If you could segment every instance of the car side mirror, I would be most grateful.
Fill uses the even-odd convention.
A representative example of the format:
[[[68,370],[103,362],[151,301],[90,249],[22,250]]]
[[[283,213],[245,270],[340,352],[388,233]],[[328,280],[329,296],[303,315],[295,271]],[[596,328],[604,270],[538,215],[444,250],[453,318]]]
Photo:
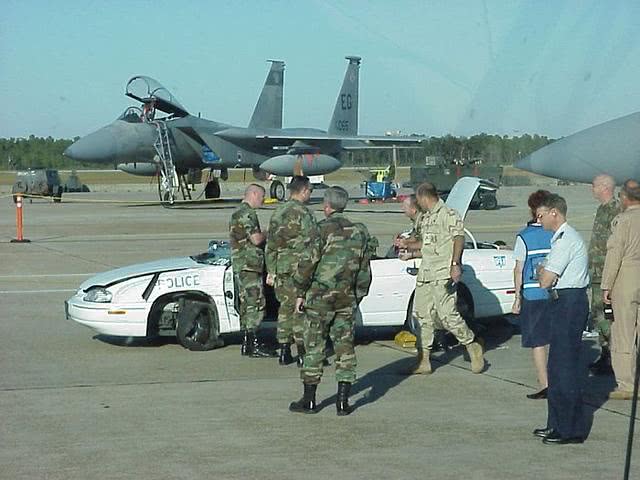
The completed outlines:
[[[406,270],[409,275],[416,276],[418,272],[418,268],[416,267],[407,267]]]

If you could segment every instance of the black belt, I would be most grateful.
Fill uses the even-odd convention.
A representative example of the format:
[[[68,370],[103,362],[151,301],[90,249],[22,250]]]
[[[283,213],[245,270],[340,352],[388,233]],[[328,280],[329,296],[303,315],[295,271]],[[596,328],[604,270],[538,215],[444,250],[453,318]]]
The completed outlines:
[[[586,290],[587,288],[588,287],[583,287],[581,288],[571,288],[553,289],[553,291],[557,292],[558,297],[559,296],[565,296],[578,293]]]

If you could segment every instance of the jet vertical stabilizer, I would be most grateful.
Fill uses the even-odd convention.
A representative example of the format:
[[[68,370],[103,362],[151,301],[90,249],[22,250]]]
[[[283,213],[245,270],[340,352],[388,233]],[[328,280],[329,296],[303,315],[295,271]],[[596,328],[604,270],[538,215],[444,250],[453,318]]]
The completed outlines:
[[[284,74],[285,62],[276,60],[267,60],[272,63],[271,68],[268,74],[263,88],[249,123],[249,128],[282,128],[283,106],[283,96]]]
[[[346,58],[349,62],[342,86],[338,96],[331,121],[328,130],[328,134],[356,136],[358,132],[358,101],[360,57],[354,56],[347,56]]]

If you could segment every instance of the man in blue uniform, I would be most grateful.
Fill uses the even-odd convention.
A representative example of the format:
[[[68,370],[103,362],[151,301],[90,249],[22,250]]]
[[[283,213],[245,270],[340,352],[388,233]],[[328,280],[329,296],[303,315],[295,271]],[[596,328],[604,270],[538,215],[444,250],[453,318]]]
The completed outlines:
[[[548,311],[551,321],[550,343],[548,363],[549,386],[548,391],[548,417],[546,427],[534,430],[533,434],[544,439],[543,443],[551,445],[582,443],[586,435],[586,424],[584,416],[582,400],[582,385],[586,375],[586,370],[580,363],[580,354],[582,334],[588,320],[589,308],[587,293],[589,282],[587,248],[581,236],[566,221],[567,206],[565,200],[557,194],[551,194],[543,200],[537,211],[537,218],[544,228],[554,232],[551,242],[551,249],[545,262],[537,269],[541,288],[550,289],[550,302]]]

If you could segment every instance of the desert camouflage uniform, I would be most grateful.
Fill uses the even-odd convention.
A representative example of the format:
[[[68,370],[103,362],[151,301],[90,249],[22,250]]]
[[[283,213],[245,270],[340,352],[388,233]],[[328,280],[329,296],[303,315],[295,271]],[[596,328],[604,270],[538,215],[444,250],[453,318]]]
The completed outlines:
[[[611,233],[611,223],[614,217],[621,211],[619,203],[613,198],[611,201],[598,207],[594,221],[591,238],[588,251],[589,257],[589,273],[591,280],[591,325],[595,327],[599,334],[599,342],[601,346],[608,347],[610,336],[610,323],[604,318],[601,285],[601,281],[607,250],[607,241]]]
[[[464,236],[464,228],[463,223],[458,213],[446,206],[441,199],[437,204],[429,212],[424,212],[421,218],[420,233],[422,240],[422,259],[417,278],[415,294],[415,308],[418,321],[421,327],[420,344],[422,349],[430,349],[434,338],[434,329],[443,328],[454,334],[462,345],[467,345],[473,342],[474,335],[458,312],[456,306],[457,292],[447,293],[445,286],[450,278],[450,271],[453,258],[454,236]]]
[[[301,376],[305,384],[319,384],[323,373],[323,365],[327,335],[332,340],[336,357],[336,378],[338,382],[354,383],[357,363],[354,349],[355,311],[360,300],[368,291],[371,279],[369,262],[376,240],[371,240],[366,227],[361,224],[355,225],[337,211],[319,224],[321,239],[321,256],[314,273],[311,285],[305,296],[305,325],[304,340],[306,351]]]
[[[261,247],[255,246],[250,240],[250,236],[261,231],[259,221],[255,211],[248,203],[242,202],[232,215],[229,226],[232,252],[232,266],[238,285],[240,312],[240,322],[243,329],[255,331],[263,320],[265,309],[265,298],[263,288],[264,260],[264,253]]]
[[[293,341],[302,346],[304,329],[302,315],[295,313],[295,303],[297,298],[303,297],[311,281],[311,276],[319,258],[319,236],[318,227],[313,215],[304,204],[296,200],[291,199],[275,211],[270,220],[269,233],[266,249],[266,266],[268,274],[275,275],[275,295],[280,304],[278,313],[277,336],[279,344],[289,344]]]

